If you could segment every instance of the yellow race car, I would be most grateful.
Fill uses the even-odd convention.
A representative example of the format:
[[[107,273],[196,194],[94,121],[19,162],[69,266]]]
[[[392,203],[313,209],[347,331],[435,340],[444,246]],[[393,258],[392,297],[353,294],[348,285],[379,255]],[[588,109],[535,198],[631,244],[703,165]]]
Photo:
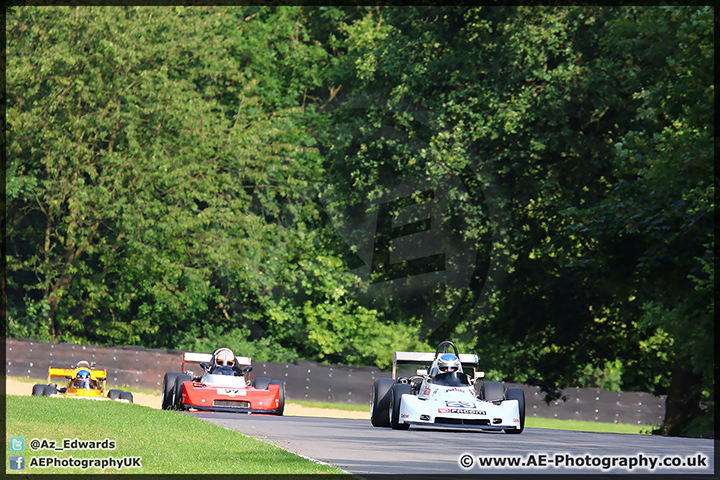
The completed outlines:
[[[49,367],[48,380],[48,385],[37,384],[33,386],[32,396],[40,396],[78,398],[96,400],[113,400],[128,403],[133,403],[133,397],[131,393],[116,389],[106,390],[107,374],[106,370],[95,369],[95,365],[81,360],[74,368],[57,368]],[[64,386],[59,386],[52,380],[57,378],[61,378],[68,383]]]

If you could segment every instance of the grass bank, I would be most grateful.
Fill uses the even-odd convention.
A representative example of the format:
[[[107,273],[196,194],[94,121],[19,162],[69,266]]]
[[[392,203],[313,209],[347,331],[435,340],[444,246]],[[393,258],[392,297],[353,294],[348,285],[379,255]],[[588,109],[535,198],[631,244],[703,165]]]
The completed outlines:
[[[137,405],[106,401],[96,401],[38,397],[8,396],[6,416],[6,473],[22,473],[17,470],[10,470],[10,454],[24,455],[25,467],[22,474],[124,473],[141,474],[285,474],[301,475],[342,474],[340,470],[316,463],[264,442],[178,412],[151,409]],[[101,459],[139,458],[140,465],[119,470],[115,467],[100,468],[64,467],[42,468],[30,465],[34,457],[56,457],[59,461]],[[30,444],[33,439],[56,441],[56,446],[61,446],[64,439],[115,441],[114,449],[72,450],[57,451],[46,444],[41,450],[33,451]],[[23,452],[11,452],[11,437],[22,437],[26,444]]]

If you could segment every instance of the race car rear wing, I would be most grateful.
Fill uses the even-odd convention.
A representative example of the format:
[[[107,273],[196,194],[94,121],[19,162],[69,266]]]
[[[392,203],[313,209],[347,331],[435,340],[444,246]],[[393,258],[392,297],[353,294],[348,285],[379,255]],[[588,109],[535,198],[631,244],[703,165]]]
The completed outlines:
[[[396,351],[394,353],[392,373],[392,378],[396,378],[397,370],[397,365],[428,365],[432,363],[435,358],[435,353],[417,352],[400,352]],[[476,372],[479,364],[478,357],[476,354],[460,354],[458,357],[464,369],[468,368],[472,368],[471,376]]]
[[[186,371],[186,363],[195,363],[199,364],[202,362],[208,362],[212,361],[212,354],[205,353],[183,352],[182,357],[182,372]],[[238,363],[242,366],[251,366],[251,357],[244,357],[236,356]]]

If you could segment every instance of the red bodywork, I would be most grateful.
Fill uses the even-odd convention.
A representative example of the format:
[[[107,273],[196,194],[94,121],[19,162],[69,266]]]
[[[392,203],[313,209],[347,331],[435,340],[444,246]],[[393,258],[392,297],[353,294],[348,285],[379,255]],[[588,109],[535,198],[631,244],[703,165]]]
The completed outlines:
[[[280,386],[276,384],[270,384],[267,390],[257,389],[251,386],[244,388],[230,388],[208,385],[194,381],[184,381],[182,387],[181,402],[184,408],[188,409],[252,413],[263,413],[274,414],[280,405]]]

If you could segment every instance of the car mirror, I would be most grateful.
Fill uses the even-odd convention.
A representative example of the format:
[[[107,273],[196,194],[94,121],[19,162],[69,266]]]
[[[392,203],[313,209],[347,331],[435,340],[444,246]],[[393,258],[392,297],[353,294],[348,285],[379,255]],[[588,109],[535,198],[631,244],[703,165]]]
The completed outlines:
[[[252,372],[252,366],[244,366],[242,370],[243,372],[244,373],[248,373]]]
[[[418,369],[417,371],[417,375],[424,376],[426,376],[428,373],[427,369]]]
[[[200,362],[200,365],[203,369],[208,370],[209,366],[206,362]]]
[[[474,373],[474,378],[476,379],[480,378],[484,378],[486,372],[480,371]]]

